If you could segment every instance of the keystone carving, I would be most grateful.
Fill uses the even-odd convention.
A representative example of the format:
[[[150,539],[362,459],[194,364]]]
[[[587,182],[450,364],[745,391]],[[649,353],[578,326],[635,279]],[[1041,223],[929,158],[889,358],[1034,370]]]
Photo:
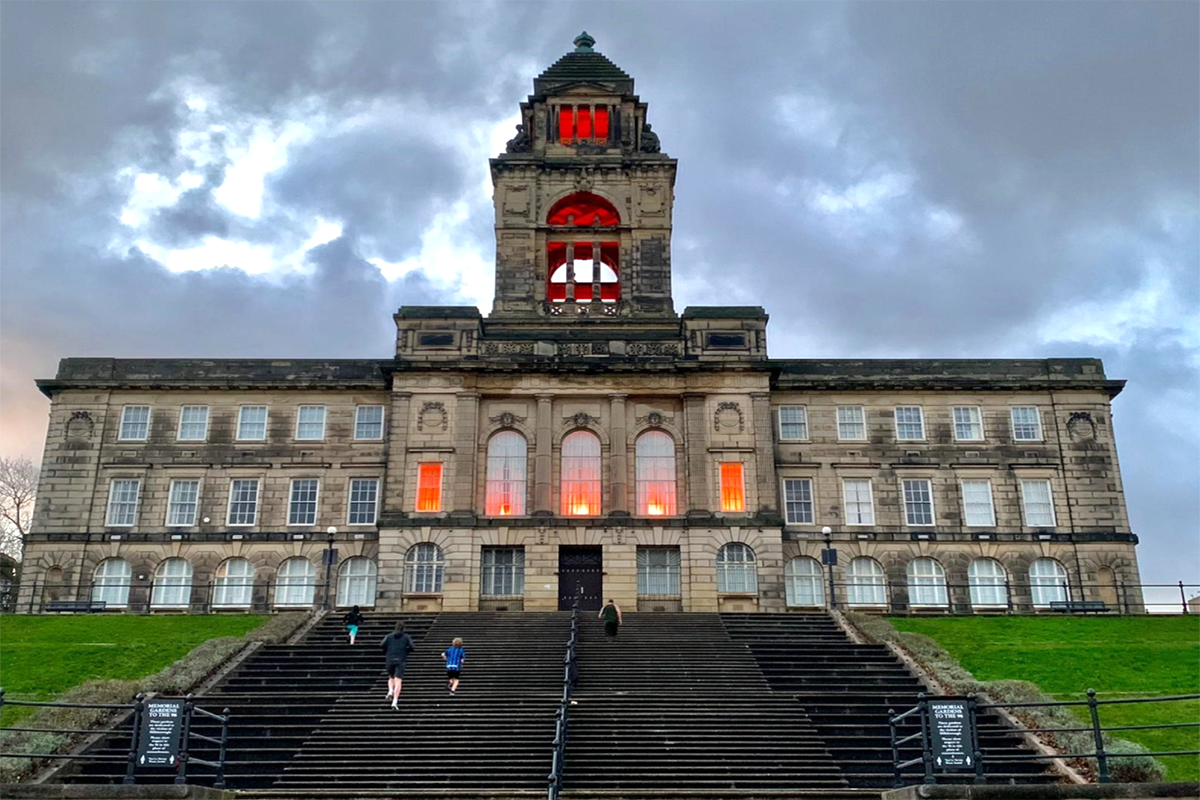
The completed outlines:
[[[589,415],[585,412],[579,412],[573,415],[563,418],[563,422],[566,427],[572,425],[583,428],[600,422],[600,418]]]
[[[505,427],[512,427],[518,423],[524,423],[528,417],[518,416],[510,412],[504,412],[497,416],[489,418],[489,422]]]

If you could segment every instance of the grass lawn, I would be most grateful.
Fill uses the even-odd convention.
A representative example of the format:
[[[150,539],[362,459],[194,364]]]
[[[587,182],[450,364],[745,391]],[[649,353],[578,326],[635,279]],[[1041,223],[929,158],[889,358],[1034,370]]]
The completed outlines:
[[[67,690],[89,679],[131,679],[152,674],[182,657],[195,647],[212,638],[242,635],[262,624],[267,617],[250,615],[210,616],[6,616],[0,619],[0,687],[4,688],[8,700],[50,700]],[[9,723],[32,710],[27,708],[9,707],[4,709],[4,722]]]
[[[1200,693],[1200,616],[1148,617],[1011,617],[889,618],[897,630],[921,633],[935,639],[980,680],[1020,679],[1033,682],[1060,700],[1084,699],[1087,688],[1095,688],[1100,699]],[[1200,721],[1200,700],[1166,704],[1102,706],[1099,713],[1103,726],[1162,724]],[[1155,731],[1122,731],[1115,735],[1145,745],[1153,751],[1200,749],[1200,730],[1193,728]],[[1200,781],[1200,758],[1188,756],[1160,759],[1168,766],[1168,780]],[[1082,719],[1089,720],[1087,708],[1076,708]]]

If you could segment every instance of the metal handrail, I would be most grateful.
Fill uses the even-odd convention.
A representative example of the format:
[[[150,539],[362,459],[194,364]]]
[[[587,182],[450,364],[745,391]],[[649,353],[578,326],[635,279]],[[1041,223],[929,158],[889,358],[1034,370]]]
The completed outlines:
[[[1086,700],[997,703],[977,703],[973,694],[966,695],[973,739],[976,783],[986,783],[984,764],[1019,763],[1025,761],[1083,758],[1096,760],[1099,783],[1110,783],[1108,759],[1118,758],[1188,756],[1200,755],[1200,750],[1162,751],[1130,753],[1110,753],[1105,750],[1104,734],[1118,731],[1191,728],[1200,729],[1200,722],[1170,723],[1151,725],[1101,726],[1099,708],[1103,705],[1165,703],[1200,699],[1200,694],[1132,698],[1098,699],[1095,690],[1088,688]],[[1088,706],[1091,724],[1086,727],[1038,728],[1020,727],[1015,730],[1024,733],[1092,733],[1095,749],[1089,752],[1023,753],[1018,754],[990,755],[981,753],[978,742],[978,712],[982,710],[1059,707]],[[889,721],[893,758],[894,784],[898,787],[903,785],[903,770],[918,763],[924,763],[924,783],[935,783],[932,746],[929,730],[928,698],[922,692],[915,707],[899,714],[889,708]],[[915,714],[920,714],[921,731],[899,739],[899,724]],[[921,753],[919,757],[901,761],[900,746],[917,739],[921,739]]]
[[[577,595],[572,605],[570,634],[564,656],[564,671],[562,697],[555,718],[555,734],[553,744],[551,771],[548,777],[548,800],[557,800],[562,789],[565,766],[565,755],[569,732],[569,710],[571,703],[571,697],[578,673],[576,652],[579,630],[579,596]]]

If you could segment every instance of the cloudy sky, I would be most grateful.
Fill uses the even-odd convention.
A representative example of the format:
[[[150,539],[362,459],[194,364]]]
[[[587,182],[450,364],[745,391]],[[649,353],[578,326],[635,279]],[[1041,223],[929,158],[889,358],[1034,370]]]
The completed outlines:
[[[633,76],[666,152],[680,160],[674,253],[677,304],[763,303],[771,314],[771,353],[777,357],[1103,357],[1109,375],[1131,382],[1113,407],[1131,514],[1147,579],[1200,581],[1200,237],[1198,233],[1199,5],[1190,2],[754,3],[49,3],[8,0],[0,5],[0,453],[38,455],[48,407],[31,380],[52,375],[60,356],[388,357],[394,332],[390,314],[400,304],[471,303],[490,309],[493,254],[487,158],[502,149],[533,77],[566,51],[581,28],[598,38],[597,48]]]

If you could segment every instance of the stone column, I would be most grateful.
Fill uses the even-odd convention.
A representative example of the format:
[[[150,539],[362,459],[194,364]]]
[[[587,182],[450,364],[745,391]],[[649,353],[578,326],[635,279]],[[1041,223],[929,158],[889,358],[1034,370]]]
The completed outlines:
[[[389,512],[397,513],[403,510],[404,481],[407,464],[407,449],[411,419],[411,393],[404,391],[392,392],[391,405],[386,421],[388,430],[385,457],[387,465],[383,498],[381,504],[381,513],[385,514]]]
[[[452,492],[448,492],[453,500],[446,505],[451,511],[469,514],[474,513],[475,467],[477,456],[479,394],[474,392],[460,392],[456,398],[454,449],[454,466]]]
[[[534,471],[535,492],[534,497],[534,514],[553,515],[553,510],[551,506],[552,427],[551,423],[552,395],[537,395]]]
[[[772,420],[769,396],[766,392],[751,392],[757,480],[758,511],[775,513],[777,507],[777,486],[775,474],[775,467]]]
[[[706,395],[699,393],[685,393],[683,396],[685,445],[687,449],[686,462],[689,512],[708,512],[710,508],[707,479],[708,463],[707,447],[708,433],[708,416],[706,412]]]
[[[609,513],[629,514],[628,459],[628,447],[626,429],[626,394],[611,394],[610,414],[611,488]]]

